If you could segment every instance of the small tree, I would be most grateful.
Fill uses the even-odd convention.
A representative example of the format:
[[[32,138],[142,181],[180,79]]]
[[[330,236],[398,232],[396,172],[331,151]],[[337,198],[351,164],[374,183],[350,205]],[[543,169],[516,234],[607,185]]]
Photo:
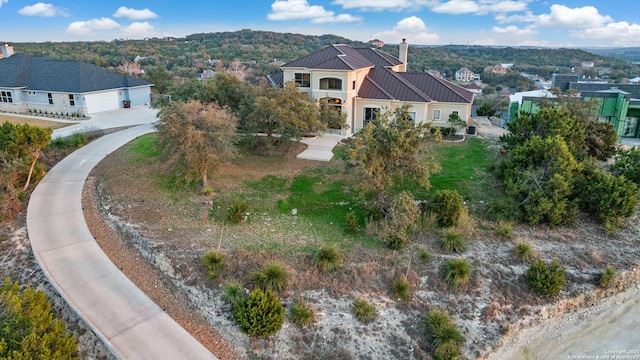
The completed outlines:
[[[455,135],[457,132],[459,128],[466,128],[467,124],[466,120],[462,119],[459,115],[458,113],[451,113],[448,118],[450,125],[450,135]]]
[[[381,195],[393,184],[396,178],[412,177],[426,188],[430,188],[429,176],[439,168],[432,154],[421,150],[421,145],[430,135],[430,124],[416,124],[406,119],[409,107],[404,106],[393,111],[383,111],[377,124],[369,123],[351,139],[346,152],[346,157],[349,169],[353,170],[357,175],[361,189],[374,191]]]
[[[565,283],[564,269],[560,267],[559,261],[555,259],[549,264],[545,263],[542,259],[538,258],[533,264],[531,264],[527,272],[527,280],[530,287],[536,294],[549,297],[556,296],[561,290]]]
[[[240,328],[242,332],[261,337],[266,337],[275,334],[283,326],[285,315],[285,309],[275,294],[269,290],[265,291],[259,289],[252,292],[249,296],[234,307],[233,314],[233,318]]]
[[[190,101],[186,103],[173,102],[160,111],[159,120],[156,125],[159,140],[158,145],[165,157],[188,180],[192,180],[197,176],[201,177],[202,185],[206,186],[210,175],[218,169],[220,165],[232,159],[237,153],[233,144],[236,128],[236,118],[226,110],[214,104],[205,105],[196,101]]]
[[[457,225],[461,215],[463,207],[463,200],[456,190],[438,190],[432,202],[428,205],[429,209],[435,213],[439,226],[444,227],[454,226]]]
[[[405,247],[408,243],[414,225],[420,214],[420,209],[416,204],[413,195],[406,191],[404,191],[394,198],[389,206],[381,205],[382,210],[385,216],[380,226],[380,236],[385,239],[390,249],[399,250]]]

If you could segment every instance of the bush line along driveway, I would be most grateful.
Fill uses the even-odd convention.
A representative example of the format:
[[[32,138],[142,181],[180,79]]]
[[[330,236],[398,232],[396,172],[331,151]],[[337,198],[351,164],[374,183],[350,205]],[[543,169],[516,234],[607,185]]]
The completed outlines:
[[[84,183],[91,169],[110,153],[137,137],[154,131],[153,125],[141,125],[105,136],[76,151],[55,166],[38,185],[31,196],[27,211],[27,225],[28,235],[36,260],[52,284],[73,309],[79,314],[117,357],[124,359],[217,359],[209,351],[171,318],[139,289],[113,264],[96,243],[85,222],[81,201]]]

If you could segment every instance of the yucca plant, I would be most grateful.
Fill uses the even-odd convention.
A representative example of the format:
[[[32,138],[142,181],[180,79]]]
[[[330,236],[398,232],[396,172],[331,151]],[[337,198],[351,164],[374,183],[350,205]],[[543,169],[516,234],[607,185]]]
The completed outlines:
[[[607,288],[611,286],[614,282],[616,278],[616,272],[614,267],[610,265],[607,265],[607,266],[601,275],[599,280],[598,282],[598,286],[602,288]]]
[[[296,325],[304,328],[309,326],[313,324],[315,320],[316,313],[314,307],[306,303],[302,300],[298,300],[292,307],[290,313],[289,318],[292,323]]]
[[[244,290],[241,284],[237,281],[231,281],[223,286],[222,291],[222,299],[228,303],[234,308],[244,299]]]
[[[429,312],[425,318],[428,334],[432,347],[433,354],[435,359],[462,359],[462,352],[461,348],[464,343],[464,337],[453,322],[449,314],[439,309],[434,309]]]
[[[283,292],[287,285],[289,277],[289,273],[283,265],[278,263],[272,263],[265,266],[260,270],[253,273],[251,278],[253,283],[256,287],[265,291],[271,291],[278,293]]]
[[[315,263],[319,270],[326,273],[334,271],[340,268],[342,264],[342,255],[339,249],[335,246],[330,246],[328,247],[322,247],[316,252],[315,257]]]
[[[419,256],[422,261],[427,262],[431,260],[432,255],[430,251],[426,248],[421,248],[419,252]]]
[[[459,258],[455,259],[450,259],[445,262],[444,267],[444,279],[449,288],[453,290],[457,290],[461,286],[468,284],[471,280],[472,268],[468,260],[464,258]]]
[[[495,233],[497,237],[501,240],[505,240],[513,238],[514,234],[514,232],[513,223],[506,221],[499,221],[496,225],[495,229]]]
[[[524,262],[529,262],[534,256],[534,252],[531,244],[523,241],[518,243],[517,243],[514,248],[514,253],[518,259]]]
[[[229,220],[237,224],[245,222],[247,220],[248,204],[245,200],[239,199],[235,199],[233,203],[229,207],[227,216]]]
[[[450,229],[445,231],[442,237],[438,241],[439,246],[447,253],[461,253],[467,250],[467,245],[462,235],[458,232]]]
[[[405,301],[410,300],[413,294],[413,290],[412,285],[407,276],[403,274],[401,275],[393,281],[392,286],[393,293],[396,298],[401,301]]]
[[[355,299],[353,306],[354,313],[357,319],[362,323],[367,324],[375,320],[377,316],[376,310],[374,306],[368,302],[364,300],[360,299]]]
[[[203,257],[202,262],[205,268],[210,279],[214,280],[223,266],[225,261],[225,257],[223,253],[219,251],[208,251]]]

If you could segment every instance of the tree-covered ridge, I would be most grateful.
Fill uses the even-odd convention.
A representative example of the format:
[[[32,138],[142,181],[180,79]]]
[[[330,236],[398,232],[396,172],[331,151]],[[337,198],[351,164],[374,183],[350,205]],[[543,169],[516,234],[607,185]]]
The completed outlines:
[[[126,60],[131,61],[137,56],[145,58],[139,62],[143,68],[147,66],[162,66],[177,76],[192,77],[203,69],[215,68],[215,63],[209,63],[210,59],[220,60],[226,65],[237,58],[254,69],[254,75],[266,74],[277,69],[272,63],[276,60],[287,62],[321,49],[332,44],[341,43],[365,48],[368,44],[333,35],[317,36],[245,29],[241,31],[192,34],[182,38],[168,39],[126,40],[120,39],[109,42],[70,42],[12,43],[17,52],[46,56],[56,59],[70,59],[86,61],[107,68],[116,68]],[[606,69],[599,75],[615,80],[637,76],[640,71],[640,66],[577,49],[523,48],[450,45],[446,46],[409,46],[409,71],[439,70],[451,78],[457,69],[466,67],[480,74],[485,67],[503,63],[514,63],[514,70],[549,78],[552,73],[571,71],[572,67],[579,71],[583,61],[593,61],[597,69]],[[382,50],[393,55],[398,55],[397,44],[384,45]]]

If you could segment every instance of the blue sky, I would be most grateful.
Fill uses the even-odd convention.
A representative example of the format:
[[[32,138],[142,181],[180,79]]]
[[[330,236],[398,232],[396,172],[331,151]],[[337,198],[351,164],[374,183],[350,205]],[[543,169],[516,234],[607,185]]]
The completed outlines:
[[[0,0],[0,42],[85,41],[127,39],[140,39],[146,37],[182,36],[202,32],[234,31],[245,28],[316,35],[335,34],[351,39],[365,41],[377,38],[389,43],[398,43],[405,37],[409,43],[435,45],[458,44],[565,47],[607,47],[640,46],[640,0],[561,0],[549,1],[527,0],[255,0],[218,1],[214,0],[166,1],[99,1],[55,0],[47,2],[38,2],[19,0]]]

